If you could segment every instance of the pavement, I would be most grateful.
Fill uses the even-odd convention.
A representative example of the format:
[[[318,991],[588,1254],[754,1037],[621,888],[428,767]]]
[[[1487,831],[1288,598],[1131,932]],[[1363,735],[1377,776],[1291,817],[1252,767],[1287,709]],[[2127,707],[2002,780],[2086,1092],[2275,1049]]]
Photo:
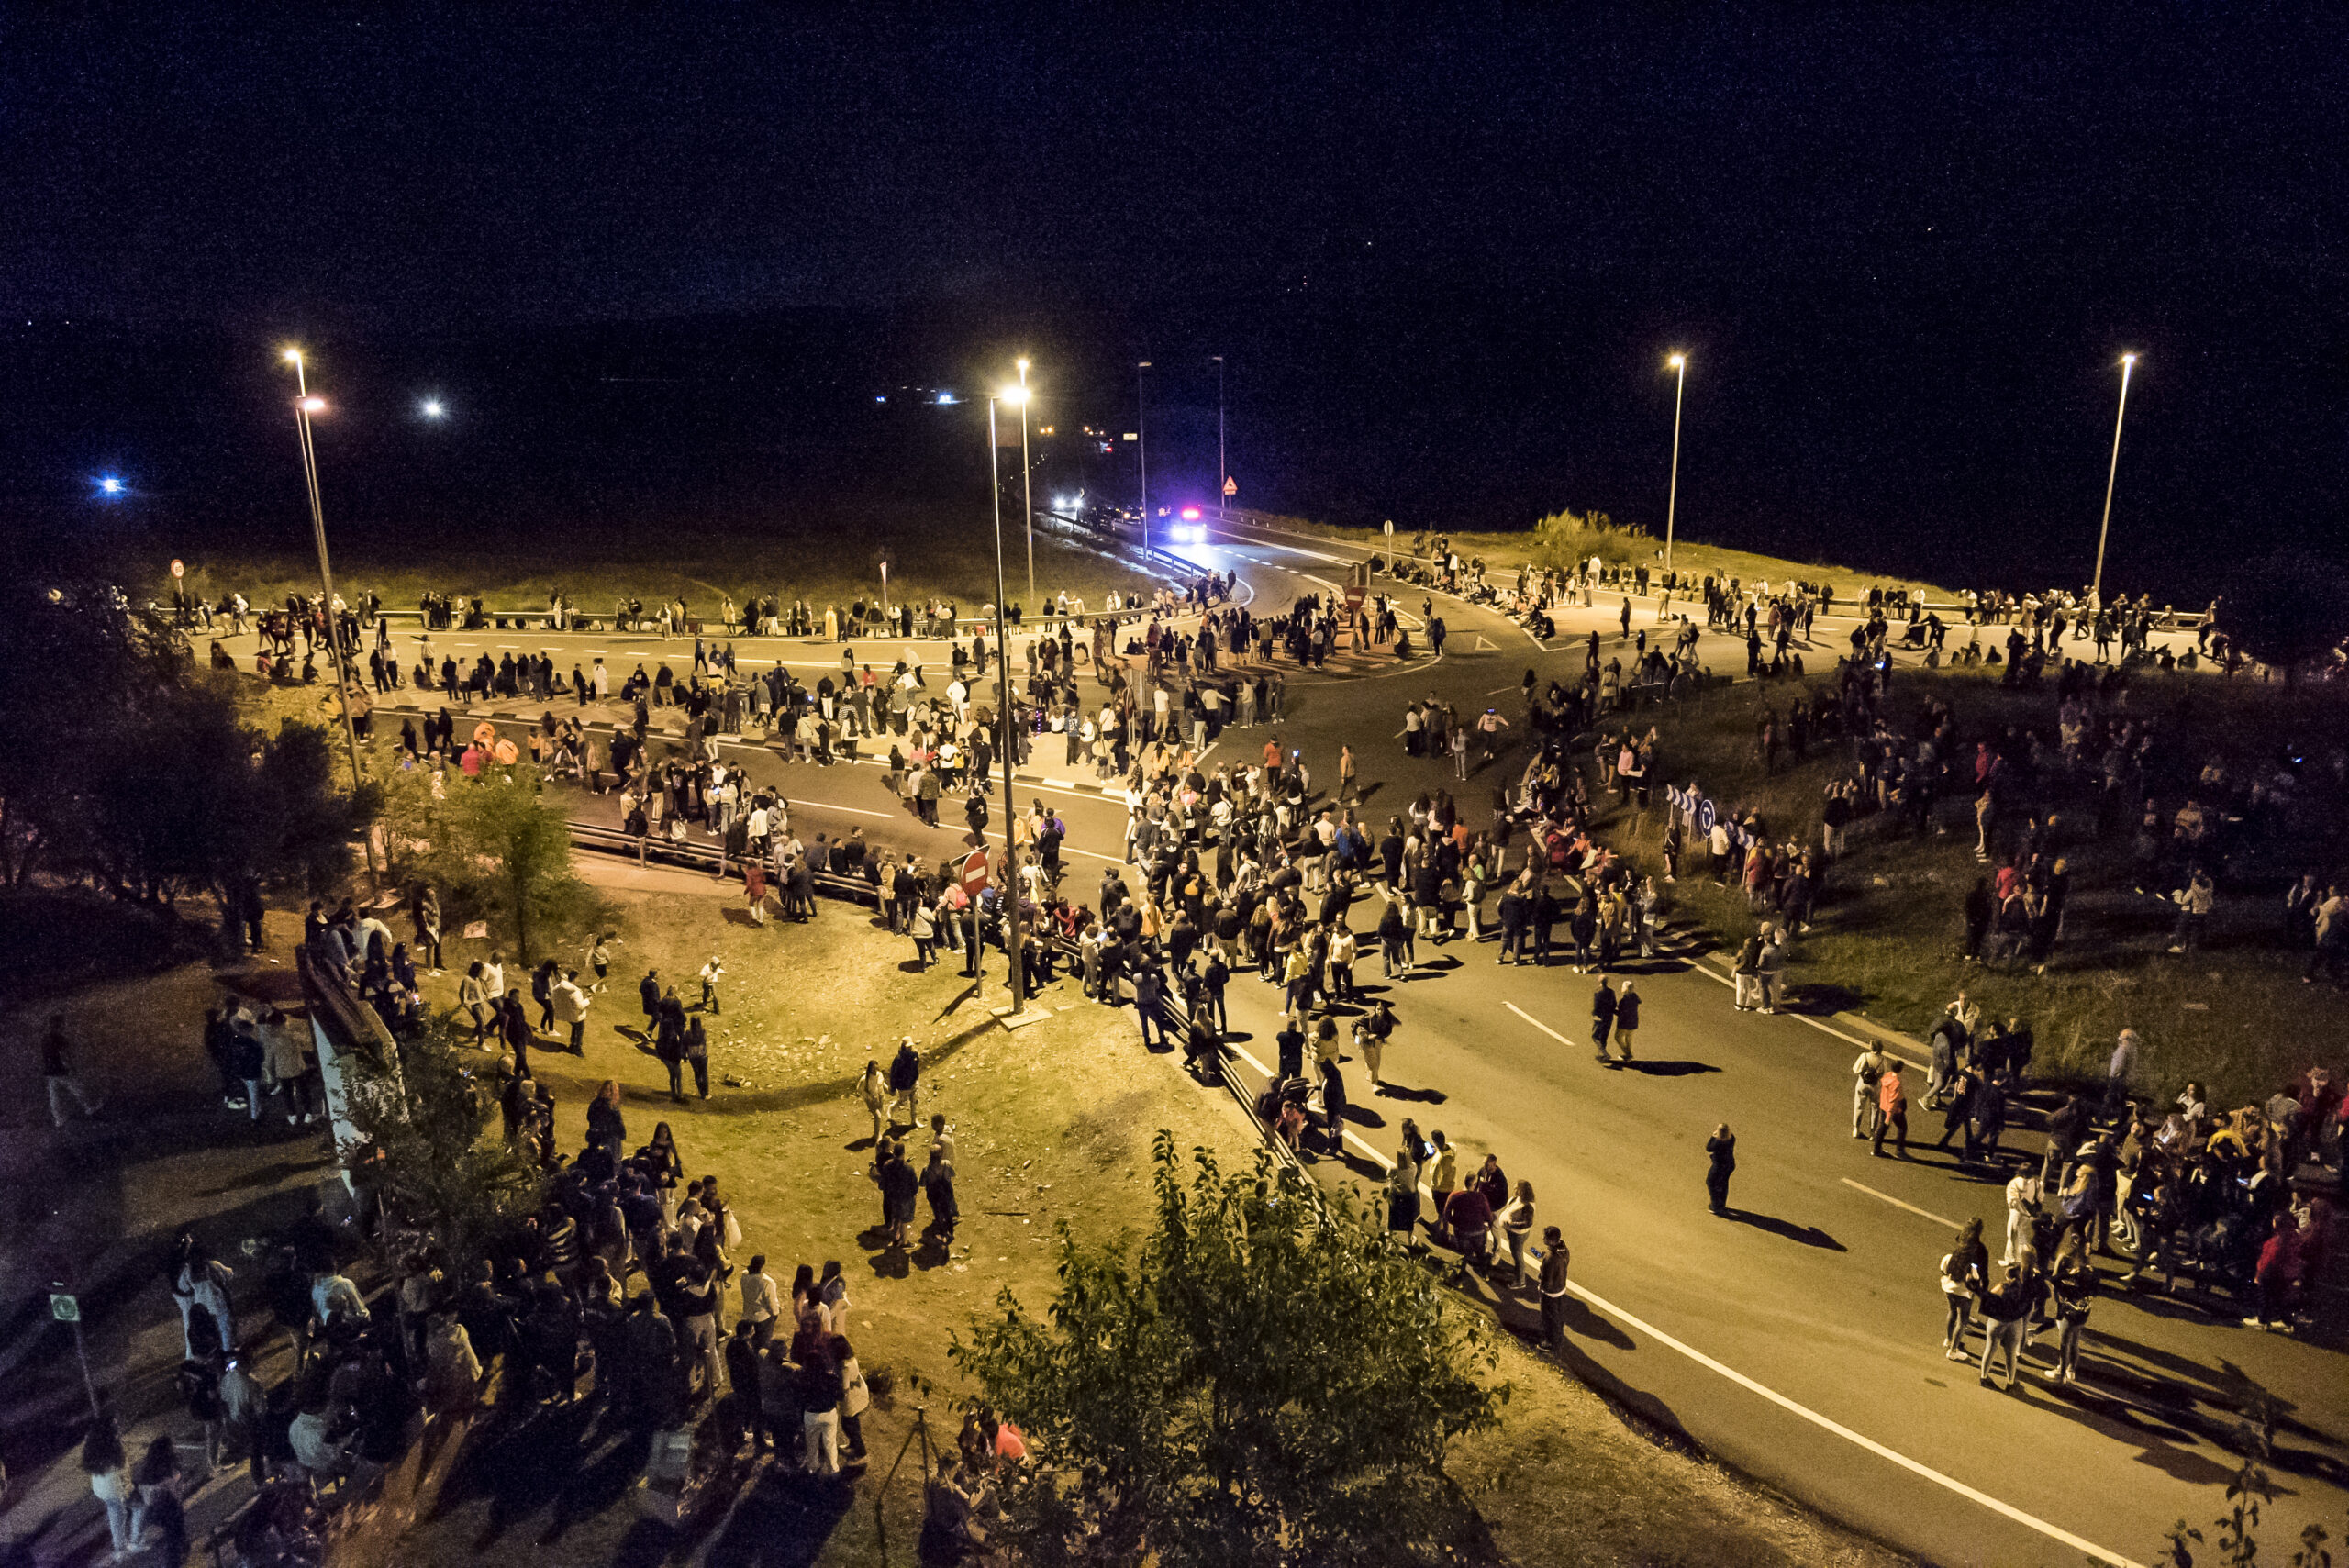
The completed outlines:
[[[1959,1220],[1979,1215],[1992,1236],[2003,1232],[2003,1191],[1926,1148],[1910,1160],[1877,1159],[1849,1136],[1850,1062],[1863,1044],[1850,1019],[1733,1012],[1719,969],[1688,953],[1629,965],[1645,1002],[1635,1068],[1600,1069],[1586,1043],[1591,979],[1564,970],[1497,967],[1495,943],[1424,948],[1419,973],[1382,984],[1371,943],[1356,975],[1396,1002],[1402,1026],[1386,1058],[1399,1095],[1375,1098],[1354,1069],[1350,1147],[1363,1178],[1375,1178],[1405,1114],[1448,1134],[1468,1173],[1488,1150],[1536,1188],[1538,1222],[1564,1228],[1580,1305],[1564,1360],[1575,1373],[1657,1429],[1682,1436],[1766,1485],[1932,1562],[2008,1565],[2143,1562],[2173,1519],[2213,1519],[2238,1457],[2224,1442],[2254,1390],[2285,1407],[2273,1466],[2285,1492],[2268,1511],[2265,1537],[2279,1543],[2343,1511],[2349,1385],[2332,1348],[2241,1328],[2235,1317],[2151,1293],[2108,1292],[2088,1326],[2079,1383],[2060,1390],[2032,1372],[2007,1392],[1977,1386],[1973,1368],[1944,1361],[1936,1267]],[[1406,702],[1434,694],[1468,714],[1486,705],[1512,713],[1520,675],[1576,675],[1590,629],[1614,653],[1619,595],[1564,611],[1547,647],[1505,618],[1446,595],[1404,589],[1402,606],[1448,622],[1444,656],[1325,676],[1290,673],[1283,745],[1304,750],[1319,781],[1333,781],[1340,741],[1356,745],[1372,822],[1440,784],[1478,810],[1493,774],[1461,784],[1444,763],[1404,758],[1394,737]],[[729,755],[790,797],[800,835],[863,826],[870,840],[934,856],[961,850],[961,826],[926,829],[888,793],[878,764],[788,764],[761,745],[728,745]],[[1260,613],[1341,584],[1360,549],[1218,523],[1203,540],[1169,546],[1205,568],[1239,571]],[[1040,755],[1019,792],[1050,798],[1068,825],[1074,888],[1088,894],[1102,866],[1122,860],[1124,808]],[[598,647],[618,673],[660,646],[658,639],[488,632],[436,636],[435,649],[548,650],[562,666]],[[1740,1135],[1731,1217],[1713,1218],[1703,1202],[1704,1140],[1723,1120]],[[1267,1059],[1277,993],[1242,977],[1230,993],[1239,1051]],[[757,639],[737,654],[837,670],[836,650]],[[1742,671],[1742,643],[1707,633],[1699,651],[1719,671]],[[1811,673],[1828,673],[1849,623],[1825,619]],[[1259,749],[1263,728],[1226,731],[1220,748]],[[610,821],[614,802],[579,795],[575,809]],[[1655,624],[1653,598],[1635,602],[1634,628]],[[388,703],[377,721],[395,735],[400,717]],[[526,723],[537,707],[495,704]]]

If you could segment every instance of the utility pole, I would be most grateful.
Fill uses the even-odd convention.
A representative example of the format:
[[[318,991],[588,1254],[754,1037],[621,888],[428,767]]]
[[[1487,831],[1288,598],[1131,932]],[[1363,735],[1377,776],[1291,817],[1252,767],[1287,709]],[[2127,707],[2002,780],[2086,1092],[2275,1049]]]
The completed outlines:
[[[1001,505],[996,424],[996,397],[989,397],[988,444],[994,511],[997,589],[996,606],[998,709],[1006,851],[1006,885],[1000,890],[1006,905],[1006,944],[1012,1015],[1025,1012],[1024,974],[1021,961],[1018,870],[1013,830],[1015,760],[1009,681],[1010,659],[1005,629],[1005,587],[1000,516]],[[974,952],[974,969],[977,969],[979,953]]]
[[[1223,488],[1230,479],[1226,442],[1226,429],[1225,364],[1224,356],[1219,354],[1212,357],[1218,367],[1219,395],[1219,503],[1224,516],[1228,517],[1230,509],[1229,497],[1222,495]]]
[[[1139,451],[1142,549],[1148,550],[1150,518],[1147,488],[1147,459],[1145,380],[1141,373],[1152,367],[1152,361],[1138,362],[1137,375],[1138,443]]]

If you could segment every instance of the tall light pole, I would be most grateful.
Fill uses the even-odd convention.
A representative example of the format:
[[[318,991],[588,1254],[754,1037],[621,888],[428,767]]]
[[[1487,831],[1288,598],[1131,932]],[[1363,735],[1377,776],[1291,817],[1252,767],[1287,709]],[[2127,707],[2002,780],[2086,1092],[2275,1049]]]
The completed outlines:
[[[1019,883],[1015,837],[1012,825],[1015,809],[1013,788],[1015,759],[1009,683],[1010,658],[1006,639],[1004,605],[1005,594],[997,435],[997,401],[1026,404],[1025,385],[1006,388],[988,403],[988,443],[996,545],[998,713],[1006,846],[1007,885],[1003,890],[1007,909],[1006,947],[1012,1014],[1025,1012],[1024,979],[1020,950]]]
[[[1147,484],[1145,379],[1141,373],[1152,367],[1152,361],[1138,361],[1137,373],[1137,432],[1139,451],[1142,549],[1148,550],[1149,516]]]
[[[354,795],[363,787],[346,667],[334,611],[335,601],[316,463],[311,416],[326,407],[324,400],[307,395],[306,365],[300,350],[288,347],[282,355],[296,373],[297,393],[295,406],[299,449],[304,471],[322,588],[321,615],[340,698]],[[376,870],[372,829],[365,841],[371,877]]]
[[[2100,607],[2100,585],[2117,467],[2122,425],[2125,416],[2126,401],[2134,363],[2139,356],[2134,351],[2121,356],[2123,377],[2120,394],[2108,480],[2090,596],[2092,606]]]
[[[1226,450],[1226,423],[1225,367],[1224,355],[1211,356],[1218,366],[1219,396],[1219,505],[1222,515],[1228,517],[1230,508],[1229,498],[1222,495],[1223,486],[1229,483],[1229,470]]]
[[[1673,569],[1673,550],[1676,509],[1676,484],[1687,355],[1676,351],[1668,357],[1667,366],[1676,372],[1674,432],[1668,495],[1666,545],[1664,554],[1664,570],[1668,576]]]
[[[1020,409],[1023,480],[1023,506],[1025,510],[1028,573],[1028,606],[1032,613],[1037,602],[1034,571],[1032,484],[1032,466],[1030,460],[1028,376],[1030,361],[1027,357],[1020,357],[1016,361],[1019,377],[1018,404]]]

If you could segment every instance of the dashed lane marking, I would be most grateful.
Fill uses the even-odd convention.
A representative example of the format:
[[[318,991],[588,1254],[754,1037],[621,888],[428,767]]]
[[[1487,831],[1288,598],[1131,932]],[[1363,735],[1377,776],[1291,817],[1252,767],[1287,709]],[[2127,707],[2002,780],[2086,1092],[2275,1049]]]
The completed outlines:
[[[1843,1177],[1842,1184],[1886,1203],[1942,1225],[1954,1231],[1959,1229],[1958,1222],[1952,1220],[1879,1191],[1848,1177]]]

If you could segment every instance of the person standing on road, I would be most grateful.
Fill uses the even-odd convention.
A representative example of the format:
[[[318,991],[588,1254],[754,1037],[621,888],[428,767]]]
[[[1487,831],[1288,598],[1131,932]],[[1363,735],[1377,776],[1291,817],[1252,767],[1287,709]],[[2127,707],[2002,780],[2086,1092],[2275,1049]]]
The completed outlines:
[[[1981,1239],[1982,1222],[1978,1217],[1970,1219],[1954,1236],[1950,1251],[1941,1260],[1939,1283],[1945,1297],[1947,1315],[1944,1337],[1944,1356],[1949,1361],[1968,1360],[1964,1342],[1975,1295],[1986,1285],[1988,1264],[1986,1248]]]
[[[1544,1228],[1539,1279],[1543,1341],[1554,1351],[1563,1348],[1570,1255],[1557,1225]]]
[[[2011,1389],[2026,1329],[2044,1289],[2028,1254],[2021,1262],[2005,1264],[2003,1281],[1998,1287],[1979,1293],[1986,1323],[1978,1381],[1981,1387],[1991,1385],[1991,1366],[1998,1348],[2003,1345],[2008,1352],[2002,1387]]]
[[[1591,1037],[1597,1061],[1602,1064],[1609,1062],[1608,1044],[1615,1021],[1619,1000],[1609,980],[1603,976],[1593,995],[1591,1006]]]
[[[1884,1157],[1884,1139],[1887,1130],[1895,1132],[1897,1156],[1907,1160],[1908,1099],[1897,1063],[1880,1077],[1877,1097],[1879,1114],[1872,1145],[1875,1157]]]
[[[1710,1213],[1722,1216],[1728,1212],[1728,1199],[1731,1179],[1736,1166],[1735,1136],[1726,1122],[1719,1124],[1705,1146],[1709,1163],[1706,1178]]]
[[[1621,1062],[1628,1063],[1633,1059],[1633,1040],[1640,1024],[1641,999],[1632,982],[1628,978],[1619,995],[1616,1009],[1613,1043],[1620,1051]]]
[[[1893,1065],[1893,1059],[1885,1052],[1880,1043],[1871,1043],[1852,1064],[1853,1093],[1852,1138],[1857,1140],[1868,1137],[1876,1129],[1879,1084],[1884,1073]]]
[[[2054,1309],[2060,1329],[2053,1380],[2061,1385],[2075,1383],[2078,1346],[2090,1312],[2098,1284],[2097,1272],[2083,1251],[2071,1253],[2055,1272],[2052,1287]]]

